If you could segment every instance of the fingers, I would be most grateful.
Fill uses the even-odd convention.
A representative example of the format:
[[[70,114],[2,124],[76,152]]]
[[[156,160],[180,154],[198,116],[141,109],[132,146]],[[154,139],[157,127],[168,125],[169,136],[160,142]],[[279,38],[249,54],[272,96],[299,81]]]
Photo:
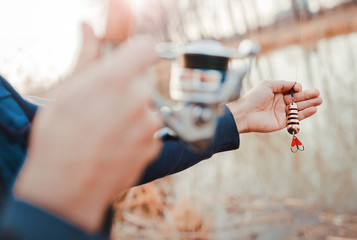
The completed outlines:
[[[315,89],[309,89],[304,91],[295,93],[294,97],[294,101],[298,104],[297,105],[299,120],[302,120],[309,117],[313,115],[317,112],[317,106],[321,105],[323,101],[321,97],[319,97],[320,93],[319,90]],[[286,107],[286,114],[288,111],[288,105],[291,101],[291,94],[285,94],[284,97],[284,101],[287,106]]]
[[[142,148],[146,150],[146,152],[143,156],[143,158],[145,158],[149,161],[151,161],[155,159],[159,153],[160,150],[162,146],[162,142],[160,139],[154,138],[154,135],[157,130],[163,126],[161,119],[158,116],[148,113],[146,118],[143,122],[143,131],[146,131],[146,137],[143,137],[142,140],[141,145],[142,143]]]
[[[298,110],[300,111],[306,109],[310,107],[315,106],[315,107],[321,105],[322,103],[322,98],[320,97],[316,97],[318,98],[315,98],[303,101],[297,103]]]
[[[286,93],[291,91],[294,86],[294,91],[297,93],[302,91],[302,87],[300,83],[295,82],[291,81],[286,81],[281,80],[277,81],[263,81],[262,83],[268,86],[272,89],[273,93]]]
[[[123,90],[126,85],[137,75],[145,70],[149,65],[153,64],[157,57],[154,50],[154,43],[152,39],[145,37],[141,37],[126,43],[122,44],[118,47],[114,49],[112,53],[108,54],[98,63],[98,67],[94,70],[92,70],[93,78],[96,79],[99,77],[112,86],[114,85],[117,88]]]
[[[100,41],[95,35],[91,27],[87,24],[83,24],[82,27],[82,46],[74,72],[77,72],[81,70],[97,59],[98,59],[100,52]]]
[[[298,102],[297,103],[297,107],[298,111],[300,111],[313,106],[318,106],[322,104],[322,98],[320,97],[316,97],[314,98]],[[288,109],[289,105],[287,105],[286,108],[286,112],[288,112]]]
[[[311,99],[318,98],[320,94],[319,90],[317,89],[310,89],[300,92],[294,94],[294,101],[298,103],[298,102],[305,101]],[[291,94],[287,94],[285,95],[284,96],[284,100],[285,104],[289,104],[291,101]],[[320,102],[319,106],[321,104]],[[321,101],[322,103],[322,98]]]
[[[144,161],[143,163],[145,164],[154,159],[159,152],[161,145],[161,141],[154,139],[154,134],[162,125],[161,121],[159,117],[149,113],[147,110],[144,110],[141,115],[140,118],[132,119],[132,124],[136,126],[127,131],[125,142],[127,143],[127,148],[131,148],[140,149],[137,153],[137,158],[131,160],[137,160]]]
[[[143,117],[141,116],[146,113],[148,107],[147,107],[151,99],[150,94],[152,89],[152,85],[145,79],[136,79],[132,81],[131,86],[127,88],[126,92],[121,93],[118,97],[117,102],[121,102],[120,108],[122,112],[127,112],[126,116],[127,122],[123,125],[130,125],[133,120]],[[118,118],[123,120],[123,117],[118,111]]]
[[[133,12],[132,5],[129,1],[111,0],[109,2],[107,18],[106,24],[107,23],[105,35],[104,40],[112,42],[119,43],[123,42],[129,38],[132,33],[133,21],[134,17]]]
[[[299,111],[298,116],[299,116],[299,120],[304,120],[304,119],[309,117],[313,115],[317,112],[317,107],[315,106],[311,106],[313,107],[309,107],[301,111]]]

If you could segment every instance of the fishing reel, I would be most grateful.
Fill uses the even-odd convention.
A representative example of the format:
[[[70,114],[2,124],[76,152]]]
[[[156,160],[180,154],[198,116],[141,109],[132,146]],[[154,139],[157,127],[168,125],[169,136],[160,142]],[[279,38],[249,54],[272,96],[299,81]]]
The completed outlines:
[[[207,149],[212,143],[215,135],[218,119],[223,113],[223,109],[222,104],[239,98],[243,79],[250,70],[252,60],[260,51],[260,45],[250,40],[245,40],[241,42],[238,49],[229,48],[224,46],[217,41],[209,40],[199,40],[201,41],[191,42],[186,44],[162,43],[157,45],[157,51],[160,57],[171,60],[170,96],[172,100],[167,99],[157,92],[154,98],[154,104],[159,111],[167,126],[157,132],[156,136],[163,138],[168,137],[177,137],[184,141],[191,149],[198,152]],[[237,59],[241,60],[239,65],[232,62]]]

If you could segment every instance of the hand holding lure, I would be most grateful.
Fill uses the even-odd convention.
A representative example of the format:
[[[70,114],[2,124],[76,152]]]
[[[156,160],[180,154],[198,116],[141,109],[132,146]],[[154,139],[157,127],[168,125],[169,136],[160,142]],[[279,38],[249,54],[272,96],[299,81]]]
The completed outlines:
[[[295,103],[294,96],[294,89],[296,82],[295,83],[291,91],[291,102],[289,105],[288,113],[287,118],[287,131],[294,136],[293,137],[291,144],[291,151],[294,153],[298,151],[304,151],[304,145],[302,145],[301,141],[295,136],[300,130],[298,113],[297,104]]]

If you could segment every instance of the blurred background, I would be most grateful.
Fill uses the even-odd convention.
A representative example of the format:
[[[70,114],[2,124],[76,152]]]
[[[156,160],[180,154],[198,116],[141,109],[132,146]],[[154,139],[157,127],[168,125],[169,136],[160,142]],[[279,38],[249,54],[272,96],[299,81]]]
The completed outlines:
[[[136,34],[150,34],[158,41],[176,41],[183,42],[201,39],[215,39],[230,47],[236,47],[245,38],[256,40],[262,45],[262,52],[255,60],[249,77],[244,80],[243,94],[261,80],[287,80],[300,82],[304,88],[318,88],[324,101],[317,114],[301,123],[300,139],[305,146],[305,151],[294,154],[290,151],[291,136],[284,130],[269,134],[242,134],[240,150],[219,154],[183,172],[131,190],[114,201],[117,211],[113,227],[113,239],[330,239],[357,239],[357,123],[354,118],[357,114],[355,92],[357,88],[357,1],[352,0],[132,0],[135,14]],[[107,0],[0,0],[0,74],[10,81],[21,93],[51,98],[48,92],[55,84],[68,76],[72,70],[80,47],[80,26],[83,21],[90,23],[98,35],[104,35]],[[156,67],[160,91],[167,92],[170,62],[160,61]]]

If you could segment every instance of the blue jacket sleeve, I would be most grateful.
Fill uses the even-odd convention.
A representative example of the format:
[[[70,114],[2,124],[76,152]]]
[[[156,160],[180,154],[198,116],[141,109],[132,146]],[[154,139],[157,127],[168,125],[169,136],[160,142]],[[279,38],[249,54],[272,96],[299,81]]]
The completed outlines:
[[[7,206],[4,219],[3,227],[0,233],[0,240],[2,236],[11,234],[11,239],[28,240],[38,240],[42,239],[61,240],[65,239],[88,240],[100,240],[109,239],[109,234],[106,232],[95,234],[88,234],[65,220],[42,209],[22,201],[13,198]]]
[[[11,190],[12,186],[17,174],[23,163],[27,150],[27,138],[30,128],[32,118],[36,110],[35,106],[23,100],[15,90],[0,76],[0,214],[1,216],[2,207]]]
[[[21,240],[44,239],[83,239],[87,240],[94,239],[108,239],[109,235],[107,231],[96,235],[90,235],[62,219],[42,209],[22,201],[17,200],[8,197],[11,191],[12,185],[22,164],[25,159],[27,147],[27,137],[31,124],[30,124],[37,110],[36,106],[24,100],[10,85],[7,81],[0,76],[0,227],[0,239],[17,239]],[[106,223],[106,227],[111,225]]]
[[[148,182],[183,170],[201,161],[210,157],[216,153],[235,149],[239,147],[239,135],[233,117],[228,108],[225,108],[225,113],[219,120],[215,139],[213,145],[206,151],[199,154],[191,152],[181,141],[175,140],[169,140],[164,142],[163,150],[157,160],[147,168],[140,183]],[[108,234],[89,235],[62,219],[44,210],[18,200],[11,200],[9,205],[6,208],[6,213],[4,218],[5,226],[4,230],[16,235],[18,239],[106,239]],[[29,129],[30,123],[37,109],[37,107],[23,100],[0,75],[0,100],[3,99],[0,104],[4,114],[0,114],[0,118],[3,122],[0,133],[0,143],[5,143],[1,146],[0,151],[4,150],[4,154],[18,154],[18,156],[10,156],[0,155],[0,170],[8,171],[9,167],[8,165],[1,166],[7,159],[17,163],[13,171],[9,176],[13,179],[19,169],[26,154],[27,138],[26,136]],[[16,115],[7,115],[13,113],[16,109]],[[8,148],[4,148],[5,144],[10,144]],[[0,238],[5,235],[0,234]],[[20,139],[13,139],[15,137]]]
[[[225,105],[223,116],[219,119],[217,127],[215,139],[211,147],[202,153],[194,153],[187,148],[184,143],[178,140],[168,140],[164,142],[163,149],[158,158],[150,165],[148,167],[144,173],[139,184],[143,184],[165,176],[179,172],[188,168],[198,163],[203,160],[211,157],[215,153],[237,149],[240,142],[239,135],[234,118],[229,109]]]
[[[11,186],[25,158],[27,147],[27,137],[30,130],[31,122],[38,107],[24,100],[10,85],[7,81],[0,76],[0,155],[0,191],[7,192],[11,189]],[[0,200],[4,196],[5,195],[0,195]]]
[[[199,154],[192,152],[186,147],[184,143],[178,140],[171,139],[164,142],[163,149],[159,157],[145,171],[139,184],[141,184],[172,174],[176,173],[192,166],[203,160],[211,157],[215,153],[237,149],[239,146],[239,136],[234,119],[229,109],[225,107],[223,116],[219,119],[214,142],[210,148],[204,152]],[[22,99],[20,95],[0,76],[0,82],[11,95],[11,100],[16,102],[27,116],[28,121],[32,121],[38,107]]]
[[[3,87],[10,93],[12,98],[13,98],[23,111],[25,114],[28,120],[31,122],[38,108],[37,106],[24,100],[18,93],[18,92],[14,90],[10,84],[3,78],[0,75],[0,81]]]

